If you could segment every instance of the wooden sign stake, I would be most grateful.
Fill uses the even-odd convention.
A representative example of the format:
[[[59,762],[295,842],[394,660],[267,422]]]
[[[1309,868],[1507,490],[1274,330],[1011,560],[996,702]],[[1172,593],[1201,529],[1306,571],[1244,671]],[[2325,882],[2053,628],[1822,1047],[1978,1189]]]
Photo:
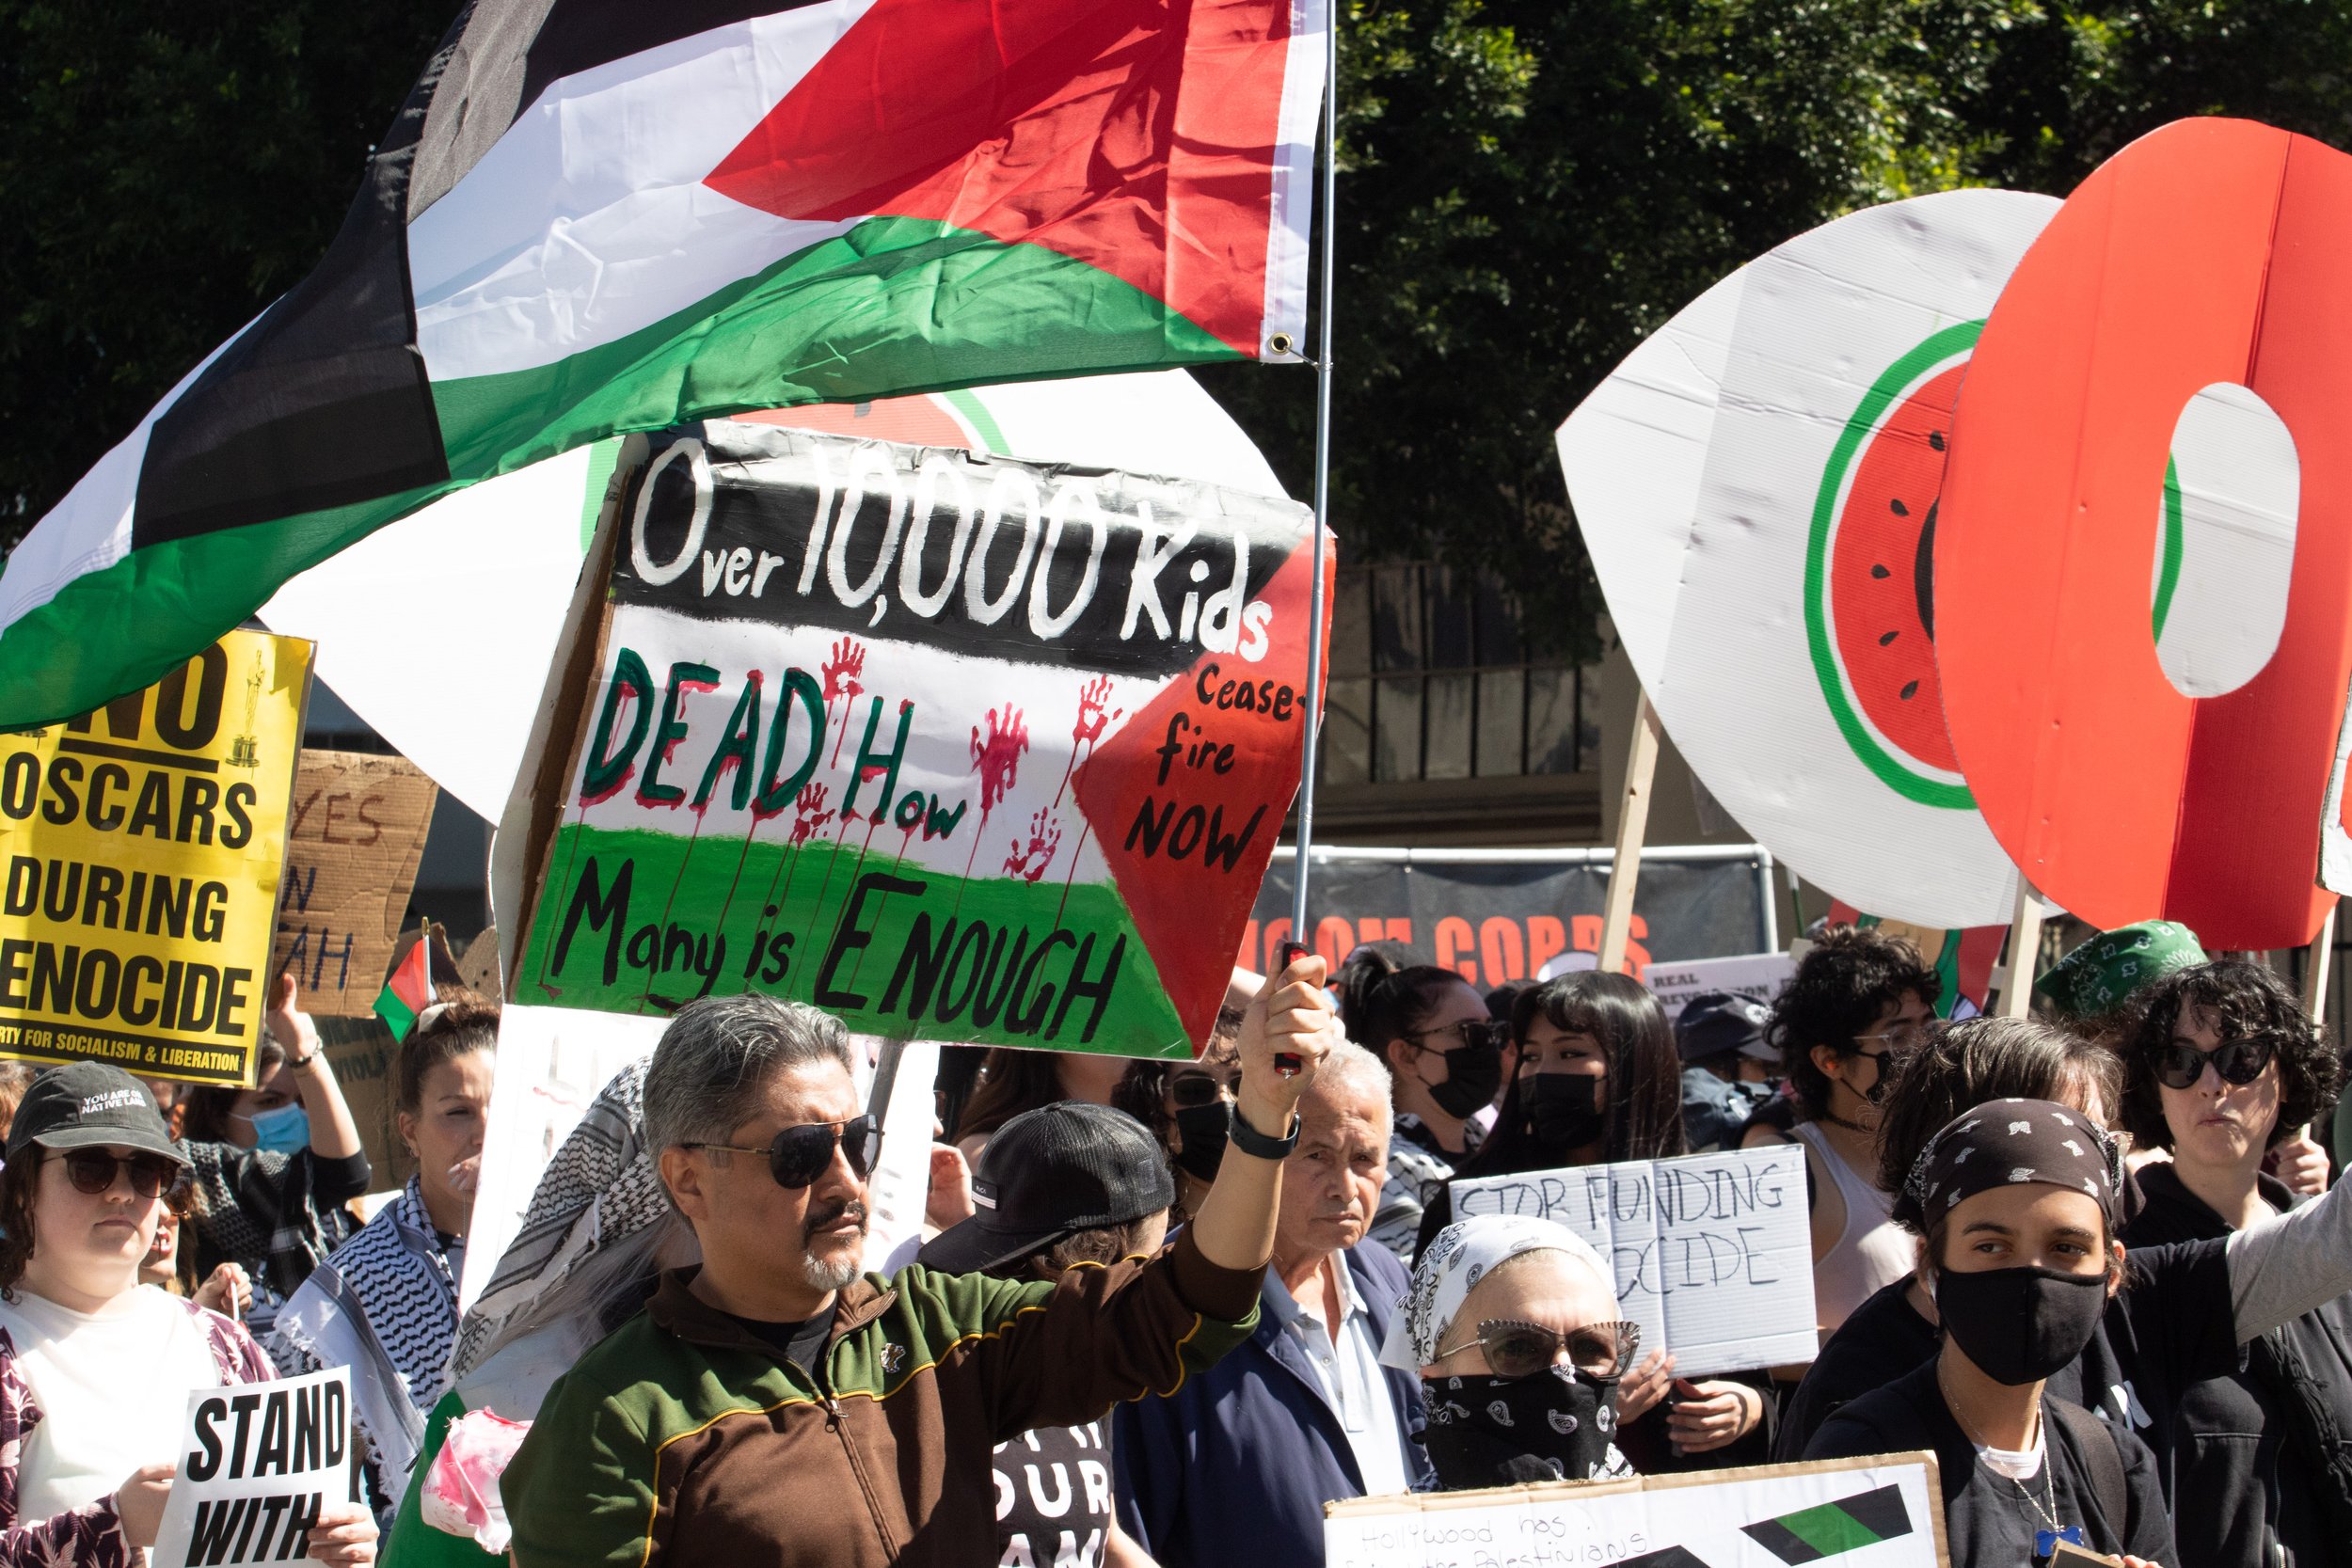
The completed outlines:
[[[2302,1001],[2305,1012],[2316,1023],[2325,1025],[2332,951],[2337,925],[2339,900],[2330,899],[2321,927],[2307,950],[2303,979]]]
[[[2035,967],[2039,955],[2043,916],[2042,902],[2028,880],[2020,875],[2016,906],[2008,940],[2006,970],[1996,1017],[2023,1018],[2029,1015]]]
[[[1606,893],[1597,967],[1601,973],[1619,973],[1625,968],[1631,916],[1662,729],[1645,689],[1639,697],[1628,760],[1615,847]]]

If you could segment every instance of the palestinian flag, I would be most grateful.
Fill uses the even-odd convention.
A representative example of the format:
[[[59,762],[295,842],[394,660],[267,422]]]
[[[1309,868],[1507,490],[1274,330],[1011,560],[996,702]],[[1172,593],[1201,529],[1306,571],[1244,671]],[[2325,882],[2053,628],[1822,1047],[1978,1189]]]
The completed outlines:
[[[55,721],[141,687],[239,623],[293,575],[449,491],[604,436],[754,407],[836,402],[981,383],[1243,358],[1293,359],[1303,325],[1309,180],[1327,0],[484,0],[468,8],[394,119],[342,230],[315,272],[185,378],[20,545],[0,579],[0,727]]]
[[[396,1042],[405,1040],[415,1027],[418,1018],[435,1002],[436,994],[431,976],[430,930],[428,927],[392,973],[372,1007],[389,1028]]]

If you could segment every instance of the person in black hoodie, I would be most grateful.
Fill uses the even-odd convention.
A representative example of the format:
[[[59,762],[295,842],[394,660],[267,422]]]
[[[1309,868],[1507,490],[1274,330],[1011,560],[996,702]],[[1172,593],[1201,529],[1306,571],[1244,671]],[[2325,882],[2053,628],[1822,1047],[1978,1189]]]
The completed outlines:
[[[1897,1196],[1897,1221],[1920,1235],[1918,1276],[1939,1306],[1946,1335],[1937,1357],[1832,1415],[1805,1449],[1808,1461],[1925,1449],[1937,1453],[1950,1562],[1957,1568],[2003,1568],[2049,1560],[2060,1541],[2122,1558],[2132,1568],[2175,1563],[2174,1543],[2153,1453],[2137,1439],[2045,1390],[2046,1379],[2079,1356],[2125,1278],[2124,1249],[2118,1236],[2122,1164],[2111,1138],[2081,1112],[2043,1100],[2001,1100],[1975,1107],[1940,1131]]]
[[[2261,1171],[2266,1150],[2328,1109],[2339,1085],[2339,1065],[2294,994],[2265,966],[2224,960],[2183,971],[2152,986],[2130,1013],[2124,1036],[2123,1122],[2139,1146],[2170,1150],[2171,1160],[2146,1164],[2138,1178],[2146,1207],[2124,1230],[2134,1246],[2221,1239],[2287,1211],[2296,1201],[2285,1187]],[[2178,1396],[2171,1495],[2194,1502],[2176,1511],[2180,1568],[2308,1568],[2340,1560],[2352,1537],[2352,1299],[2339,1298],[2252,1339],[2233,1373],[2188,1385]]]

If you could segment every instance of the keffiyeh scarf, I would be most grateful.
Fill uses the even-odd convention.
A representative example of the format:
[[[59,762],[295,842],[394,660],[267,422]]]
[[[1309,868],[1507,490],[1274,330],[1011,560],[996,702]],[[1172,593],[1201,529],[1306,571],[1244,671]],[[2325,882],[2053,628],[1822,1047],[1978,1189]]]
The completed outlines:
[[[1482,1215],[1448,1226],[1436,1236],[1417,1262],[1405,1309],[1394,1316],[1380,1355],[1381,1364],[1419,1376],[1422,1368],[1434,1362],[1472,1288],[1494,1268],[1520,1254],[1540,1250],[1561,1251],[1592,1270],[1614,1298],[1614,1278],[1610,1267],[1583,1239],[1556,1222],[1524,1215]]]

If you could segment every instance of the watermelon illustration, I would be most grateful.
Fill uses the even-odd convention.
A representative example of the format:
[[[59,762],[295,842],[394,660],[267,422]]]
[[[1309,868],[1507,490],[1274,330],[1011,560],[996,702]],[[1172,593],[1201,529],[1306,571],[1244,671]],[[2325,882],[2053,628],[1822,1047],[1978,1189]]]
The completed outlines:
[[[1946,727],[1935,659],[1932,566],[1937,502],[1947,458],[1947,438],[1980,321],[1963,323],[1932,335],[1889,367],[1857,405],[1831,455],[1817,496],[1807,559],[1805,613],[1814,671],[1840,731],[1860,760],[1890,787],[1926,805],[1973,810]],[[2160,639],[2182,563],[2182,503],[2176,467],[2168,463],[2151,618]]]

